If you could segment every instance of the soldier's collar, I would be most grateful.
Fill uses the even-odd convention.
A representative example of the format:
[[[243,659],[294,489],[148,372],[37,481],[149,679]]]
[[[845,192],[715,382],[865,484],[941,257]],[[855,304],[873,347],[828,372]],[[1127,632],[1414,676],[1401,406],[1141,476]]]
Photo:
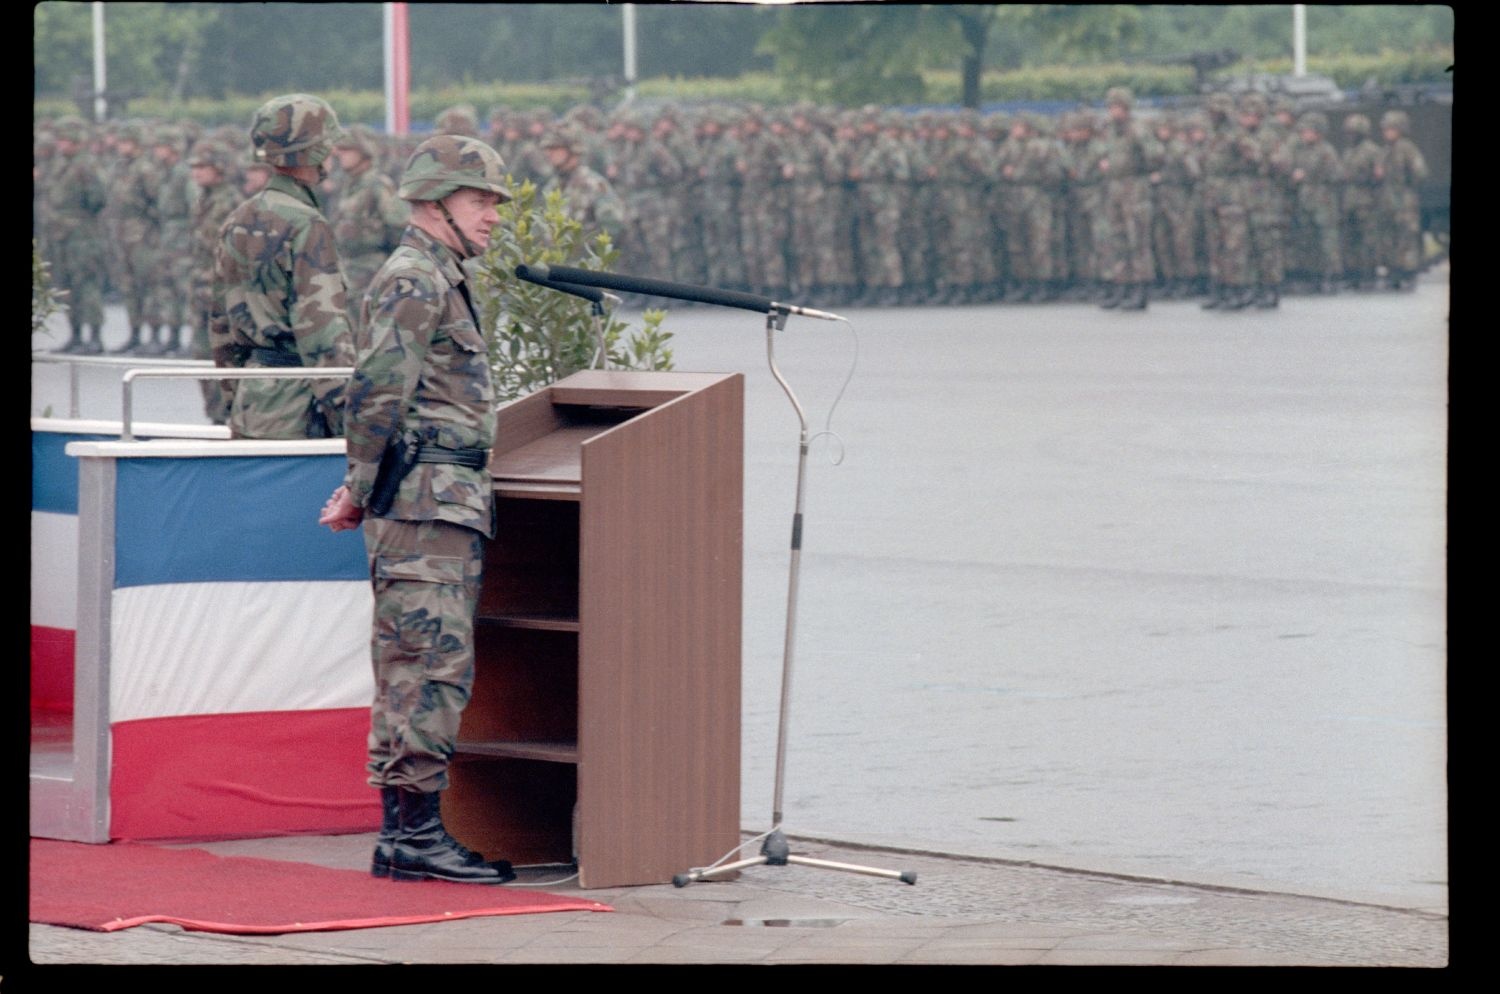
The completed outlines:
[[[264,189],[271,190],[277,190],[304,202],[321,212],[323,205],[316,190],[282,173],[273,172],[271,178]]]

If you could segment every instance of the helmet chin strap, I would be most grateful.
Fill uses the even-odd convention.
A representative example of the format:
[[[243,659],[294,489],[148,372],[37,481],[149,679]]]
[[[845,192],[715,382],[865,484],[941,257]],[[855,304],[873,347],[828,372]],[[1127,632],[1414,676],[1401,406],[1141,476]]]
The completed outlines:
[[[465,236],[456,223],[443,200],[437,200],[435,202],[448,226],[463,247],[465,258],[473,258],[481,255],[483,250],[477,247]]]

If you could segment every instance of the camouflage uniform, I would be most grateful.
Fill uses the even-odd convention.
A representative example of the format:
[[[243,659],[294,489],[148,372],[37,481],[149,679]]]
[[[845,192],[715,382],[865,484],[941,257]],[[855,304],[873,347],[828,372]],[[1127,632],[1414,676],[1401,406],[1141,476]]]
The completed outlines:
[[[100,218],[106,206],[107,193],[95,159],[88,150],[88,127],[80,117],[63,118],[57,126],[57,138],[68,145],[57,149],[57,160],[45,189],[49,229],[45,242],[54,288],[64,293],[72,336],[60,351],[101,353],[100,333],[103,322],[103,291],[106,265],[104,240],[99,237]]]
[[[582,224],[586,233],[601,231],[608,233],[613,243],[618,246],[624,231],[627,217],[625,206],[608,180],[585,164],[580,158],[585,146],[575,129],[563,127],[553,132],[543,143],[548,148],[567,148],[573,157],[568,164],[556,170],[546,182],[543,193],[558,190],[562,193],[566,212]]]
[[[1010,137],[998,156],[1013,292],[1006,297],[1022,302],[1042,300],[1050,291],[1053,278],[1053,195],[1063,179],[1063,164],[1052,141],[1038,134],[1035,120],[1026,116],[1013,121]]]
[[[1286,217],[1283,188],[1290,173],[1290,150],[1275,129],[1264,124],[1268,102],[1262,94],[1252,92],[1244,95],[1240,102],[1241,124],[1243,128],[1242,144],[1255,146],[1254,152],[1246,155],[1255,159],[1256,167],[1241,176],[1246,195],[1251,265],[1257,287],[1254,305],[1261,308],[1273,308],[1279,305],[1280,288],[1285,278],[1285,251]]]
[[[1109,235],[1101,248],[1101,274],[1114,293],[1103,302],[1104,307],[1118,306],[1124,309],[1140,309],[1146,307],[1147,287],[1154,277],[1154,264],[1151,253],[1151,200],[1148,175],[1160,166],[1163,151],[1153,135],[1130,118],[1129,112],[1134,100],[1128,90],[1117,86],[1107,93],[1106,102],[1111,108],[1123,109],[1123,115],[1112,114],[1102,137],[1104,148],[1104,203]]]
[[[772,131],[760,110],[752,109],[742,118],[737,169],[740,176],[741,240],[748,286],[754,292],[778,297],[787,285],[786,247],[789,230],[789,187],[782,169],[788,164],[785,144],[780,135]]]
[[[1410,126],[1404,111],[1387,111],[1381,118],[1380,125],[1386,144],[1381,169],[1383,183],[1380,196],[1381,256],[1392,289],[1408,289],[1414,286],[1416,273],[1421,269],[1422,254],[1419,186],[1427,178],[1428,168],[1421,152],[1406,135]]]
[[[210,325],[210,341],[215,363],[222,367],[350,366],[354,357],[346,305],[347,291],[331,227],[321,213],[317,192],[288,176],[277,172],[265,188],[233,211],[222,228],[215,264],[215,303]],[[231,398],[230,429],[237,438],[300,438],[341,436],[343,385],[338,379],[226,379]],[[258,111],[253,131],[258,152],[286,167],[319,166],[328,156],[339,129],[333,110],[321,99],[300,94],[271,100]]]
[[[396,194],[395,184],[382,172],[375,168],[376,150],[373,135],[355,125],[336,145],[335,149],[354,149],[364,160],[347,173],[337,210],[331,214],[335,240],[349,289],[348,307],[352,318],[359,313],[359,301],[374,275],[398,243],[406,223],[409,208]]]
[[[1295,199],[1297,220],[1292,227],[1298,268],[1317,280],[1321,292],[1333,293],[1343,270],[1340,239],[1340,192],[1343,176],[1338,154],[1326,139],[1327,119],[1323,114],[1308,113],[1298,121],[1299,132],[1316,135],[1315,140],[1300,140],[1293,149],[1291,178]]]
[[[212,141],[204,141],[195,146],[189,159],[189,166],[208,166],[217,171],[217,180],[207,185],[197,185],[193,204],[190,233],[191,249],[192,357],[201,360],[213,358],[209,341],[209,325],[214,303],[214,267],[219,235],[224,222],[241,199],[233,181],[233,154],[229,148]],[[221,380],[202,380],[200,384],[207,418],[216,425],[228,423],[229,399]]]
[[[708,285],[728,289],[743,289],[745,284],[743,260],[740,250],[739,185],[735,164],[738,154],[737,144],[720,118],[711,111],[699,125],[700,140],[692,168],[698,174],[701,205],[699,216],[700,229],[699,236],[703,252],[705,279]]]
[[[1161,285],[1169,297],[1180,297],[1188,294],[1200,276],[1198,252],[1202,221],[1198,184],[1201,177],[1202,164],[1198,153],[1175,123],[1168,119],[1166,125],[1158,128],[1157,137],[1164,151],[1161,168],[1151,174],[1154,203],[1153,218],[1153,248]]]
[[[1354,114],[1345,119],[1344,128],[1350,143],[1342,156],[1341,165],[1345,180],[1343,191],[1341,224],[1343,239],[1343,256],[1348,284],[1354,288],[1364,290],[1374,289],[1380,257],[1379,236],[1379,200],[1383,177],[1384,150],[1370,138],[1370,120],[1362,114]]]
[[[148,301],[148,313],[157,330],[156,341],[143,345],[141,353],[157,355],[182,355],[181,330],[191,322],[192,260],[190,241],[193,201],[195,194],[188,165],[176,148],[181,136],[175,129],[162,129],[157,136],[156,153],[161,184],[157,199],[157,214],[159,221],[159,250],[156,262],[157,267]]]
[[[870,303],[890,305],[897,301],[904,276],[899,242],[901,227],[904,188],[910,179],[910,165],[904,149],[881,125],[876,111],[868,111],[860,129],[866,137],[866,142],[855,163],[857,186],[861,280]]]
[[[838,217],[836,201],[841,194],[839,165],[833,153],[833,140],[815,125],[811,108],[800,106],[793,110],[792,130],[795,137],[788,145],[788,161],[793,171],[790,183],[790,255],[792,288],[797,295],[821,296],[839,278],[833,256]]]
[[[1104,212],[1104,178],[1099,166],[1105,155],[1104,145],[1097,136],[1094,118],[1091,112],[1081,109],[1071,121],[1072,138],[1065,151],[1067,215],[1068,219],[1070,268],[1074,280],[1081,283],[1085,298],[1097,297],[1102,289],[1102,276],[1099,263],[1099,253],[1108,233]]]
[[[1249,249],[1248,188],[1244,179],[1259,166],[1259,145],[1247,138],[1233,117],[1233,97],[1223,92],[1210,95],[1208,106],[1212,131],[1204,151],[1204,205],[1209,263],[1213,287],[1212,297],[1202,305],[1205,309],[1237,310],[1249,305],[1252,295],[1252,277]]]
[[[363,521],[375,605],[371,647],[375,681],[367,764],[370,784],[433,797],[448,785],[448,767],[474,679],[474,618],[480,587],[485,540],[495,535],[493,484],[486,465],[496,432],[495,399],[487,346],[470,296],[460,254],[413,223],[375,277],[365,297],[357,332],[357,367],[348,392],[346,486],[353,504],[366,509]],[[442,136],[426,140],[412,157],[399,190],[404,200],[439,200],[478,180],[465,174],[481,173],[487,188],[507,199],[501,158],[479,140]],[[369,509],[383,455],[399,439],[418,448],[420,455],[397,489],[388,510]]]
[[[140,347],[144,331],[153,316],[150,311],[152,283],[156,273],[159,242],[157,203],[161,184],[159,173],[149,153],[147,130],[143,124],[131,123],[122,128],[120,136],[126,146],[111,176],[107,198],[115,289],[123,296],[131,339],[116,352],[133,352]]]

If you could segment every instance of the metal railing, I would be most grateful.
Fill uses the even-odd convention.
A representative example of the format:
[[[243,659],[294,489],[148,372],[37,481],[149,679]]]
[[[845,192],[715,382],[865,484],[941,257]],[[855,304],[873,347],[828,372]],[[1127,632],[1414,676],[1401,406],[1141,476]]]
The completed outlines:
[[[161,368],[157,369],[137,368],[128,369],[123,376],[122,441],[133,441],[132,427],[133,381],[139,378],[212,380],[233,379],[346,379],[353,375],[354,367],[218,368],[207,362],[209,369]]]
[[[143,367],[152,368],[213,368],[212,360],[169,358],[156,359],[126,356],[86,355],[40,351],[32,351],[32,363],[55,364],[65,364],[69,366],[69,418],[79,418],[80,402],[79,369],[85,366],[131,368]]]

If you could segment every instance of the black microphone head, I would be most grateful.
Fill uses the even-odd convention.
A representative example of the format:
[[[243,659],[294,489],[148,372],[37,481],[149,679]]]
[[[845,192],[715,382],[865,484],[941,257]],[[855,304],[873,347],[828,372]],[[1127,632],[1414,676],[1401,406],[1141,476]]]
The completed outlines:
[[[551,282],[550,268],[545,264],[521,264],[516,267],[515,274],[518,278],[534,282],[538,281],[545,282]]]

